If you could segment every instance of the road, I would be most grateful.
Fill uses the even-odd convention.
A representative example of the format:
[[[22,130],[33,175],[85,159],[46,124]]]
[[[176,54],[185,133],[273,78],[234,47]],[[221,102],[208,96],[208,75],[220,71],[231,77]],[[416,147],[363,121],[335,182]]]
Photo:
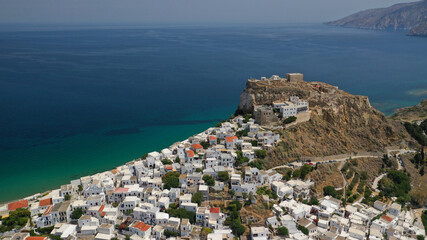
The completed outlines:
[[[402,158],[400,156],[401,154],[408,153],[414,153],[417,151],[413,150],[399,149],[396,149],[392,150],[387,150],[387,154],[390,159],[392,157],[391,152],[399,152],[397,153],[396,154],[396,158],[398,165],[398,166],[397,170],[401,170],[404,166],[404,164]]]
[[[375,191],[378,191],[378,184],[381,179],[388,174],[384,173],[375,178],[373,182],[372,187]]]
[[[371,157],[379,157],[376,155],[359,155],[357,156],[347,157],[321,161],[313,161],[313,163],[322,164],[340,162],[344,162],[348,160],[353,159]],[[402,166],[401,159],[399,155],[404,153],[411,152],[417,152],[414,150],[398,149],[394,149],[392,150],[387,150],[386,153],[387,153],[389,157],[391,157],[390,152],[398,152],[397,154],[398,160],[398,170],[402,169],[403,168]],[[273,170],[286,167],[291,168],[294,166],[298,166],[298,165],[302,166],[304,164],[301,162],[295,164],[295,162],[291,162],[293,163],[289,163],[271,168]]]
[[[341,158],[337,159],[334,159],[322,161],[313,161],[313,165],[314,163],[321,164],[331,163],[340,162],[344,162],[350,159],[364,158],[369,157],[379,157],[375,155],[362,155],[360,156],[354,156],[350,158],[350,157]],[[291,168],[292,168],[292,165],[296,165],[293,163],[289,163],[282,165],[271,168],[273,170],[286,167]],[[301,165],[304,163],[298,163]]]

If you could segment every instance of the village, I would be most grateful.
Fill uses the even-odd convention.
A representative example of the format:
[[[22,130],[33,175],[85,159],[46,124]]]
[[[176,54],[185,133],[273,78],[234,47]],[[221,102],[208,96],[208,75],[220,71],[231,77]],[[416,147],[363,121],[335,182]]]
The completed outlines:
[[[0,239],[9,240],[80,239],[97,240],[124,239],[206,239],[210,240],[241,239],[265,240],[270,239],[331,239],[392,239],[415,239],[426,234],[424,228],[411,209],[392,201],[384,202],[377,199],[372,205],[357,201],[350,203],[326,194],[320,197],[311,190],[314,184],[310,179],[289,178],[274,169],[260,169],[258,160],[265,157],[266,152],[274,148],[281,140],[280,134],[265,125],[271,121],[286,121],[286,125],[294,124],[305,115],[309,114],[309,103],[293,95],[288,101],[276,102],[270,106],[257,106],[254,110],[254,115],[236,116],[187,139],[162,150],[149,153],[112,170],[74,180],[58,189],[0,206],[2,224],[12,216],[17,216],[19,222],[0,234]],[[263,207],[267,217],[249,213],[247,209],[252,206]],[[301,161],[289,167],[300,170],[306,166],[313,167],[317,163]],[[287,78],[297,78],[302,77],[295,73]],[[274,75],[271,80],[279,77]]]

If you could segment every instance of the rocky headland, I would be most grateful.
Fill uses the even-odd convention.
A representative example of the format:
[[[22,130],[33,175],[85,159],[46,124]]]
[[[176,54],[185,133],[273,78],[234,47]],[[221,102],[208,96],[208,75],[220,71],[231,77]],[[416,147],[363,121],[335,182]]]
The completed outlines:
[[[414,2],[397,4],[384,8],[372,9],[364,10],[338,20],[327,22],[328,25],[377,30],[388,30],[392,29],[397,30],[408,30],[407,35],[418,36],[427,36],[427,0]]]
[[[327,156],[346,153],[383,151],[387,147],[401,148],[409,145],[413,146],[418,145],[408,134],[403,125],[399,122],[388,118],[381,112],[371,106],[368,97],[364,96],[353,95],[342,90],[335,86],[320,82],[310,82],[302,81],[296,82],[280,81],[272,81],[248,80],[246,87],[240,97],[240,102],[236,112],[242,114],[252,114],[255,105],[272,105],[273,102],[284,101],[295,95],[309,102],[309,106],[311,114],[309,121],[295,125],[285,130],[281,130],[282,143],[269,152],[265,162],[270,166],[277,166],[282,164],[286,161],[293,161],[305,156]]]

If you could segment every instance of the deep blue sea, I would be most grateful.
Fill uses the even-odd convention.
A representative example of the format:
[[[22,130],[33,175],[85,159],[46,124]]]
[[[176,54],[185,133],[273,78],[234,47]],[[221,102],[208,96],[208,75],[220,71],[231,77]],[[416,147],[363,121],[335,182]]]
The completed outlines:
[[[333,27],[317,24],[305,24],[279,25],[249,26],[128,26],[98,27],[0,26],[0,203],[57,187],[81,176],[113,168],[150,151],[159,150],[214,125],[217,121],[228,117],[234,112],[247,79],[275,74],[283,75],[288,72],[302,72],[307,81],[321,81],[336,85],[351,93],[369,96],[372,105],[387,114],[392,113],[395,108],[412,105],[427,97],[427,38],[409,37],[402,32],[381,32]]]

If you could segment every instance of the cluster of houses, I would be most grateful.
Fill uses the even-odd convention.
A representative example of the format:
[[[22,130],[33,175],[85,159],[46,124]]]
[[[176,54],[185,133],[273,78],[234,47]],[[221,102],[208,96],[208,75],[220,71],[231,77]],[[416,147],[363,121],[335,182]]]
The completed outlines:
[[[271,217],[266,220],[266,226],[275,229],[282,227],[287,227],[289,234],[289,239],[320,239],[324,240],[343,239],[356,239],[361,240],[368,239],[372,240],[389,239],[393,240],[402,239],[417,239],[417,235],[425,236],[425,231],[421,222],[417,220],[414,210],[403,210],[400,204],[377,201],[371,206],[360,203],[356,203],[349,205],[343,205],[342,201],[329,196],[326,196],[319,201],[319,205],[309,205],[299,201],[301,197],[293,191],[287,183],[279,182],[272,182],[271,187],[278,195],[281,194],[285,196],[284,200],[273,206],[274,217]],[[301,229],[305,230],[304,234],[301,233]]]
[[[272,149],[280,140],[279,134],[264,130],[252,119],[237,117],[212,128],[158,152],[152,152],[140,159],[135,160],[112,170],[74,180],[58,189],[24,199],[0,207],[0,215],[6,214],[19,208],[26,208],[31,212],[32,228],[37,233],[39,229],[52,228],[51,234],[62,239],[80,239],[109,240],[114,238],[125,239],[127,235],[132,240],[147,239],[200,239],[202,229],[207,228],[212,229],[204,238],[211,240],[234,239],[233,231],[224,223],[228,216],[224,209],[210,205],[210,191],[219,192],[232,189],[235,200],[243,200],[245,195],[255,195],[259,187],[270,187],[277,195],[279,200],[272,208],[274,216],[265,220],[265,225],[250,226],[249,238],[257,240],[286,238],[277,234],[277,228],[286,227],[289,232],[287,239],[368,239],[381,239],[385,236],[389,239],[411,239],[414,235],[425,234],[423,229],[412,224],[415,218],[411,211],[402,211],[400,205],[377,202],[371,207],[359,203],[343,206],[340,200],[329,197],[321,198],[319,206],[303,204],[303,200],[310,200],[313,182],[293,179],[288,181],[283,180],[283,175],[273,170],[262,170],[248,166],[237,166],[239,157],[246,157],[250,162],[255,160],[255,151]],[[48,237],[35,237],[21,230],[3,233],[0,238],[9,240],[44,240]],[[172,205],[194,213],[195,219],[172,217],[167,211]],[[177,173],[179,182],[177,187],[166,188],[162,178],[166,173]],[[209,186],[203,179],[206,174],[216,179],[214,186]],[[191,201],[195,193],[201,193],[203,204]],[[225,182],[220,180],[220,172],[227,172],[230,178]],[[244,136],[235,136],[242,131],[247,132]]]

